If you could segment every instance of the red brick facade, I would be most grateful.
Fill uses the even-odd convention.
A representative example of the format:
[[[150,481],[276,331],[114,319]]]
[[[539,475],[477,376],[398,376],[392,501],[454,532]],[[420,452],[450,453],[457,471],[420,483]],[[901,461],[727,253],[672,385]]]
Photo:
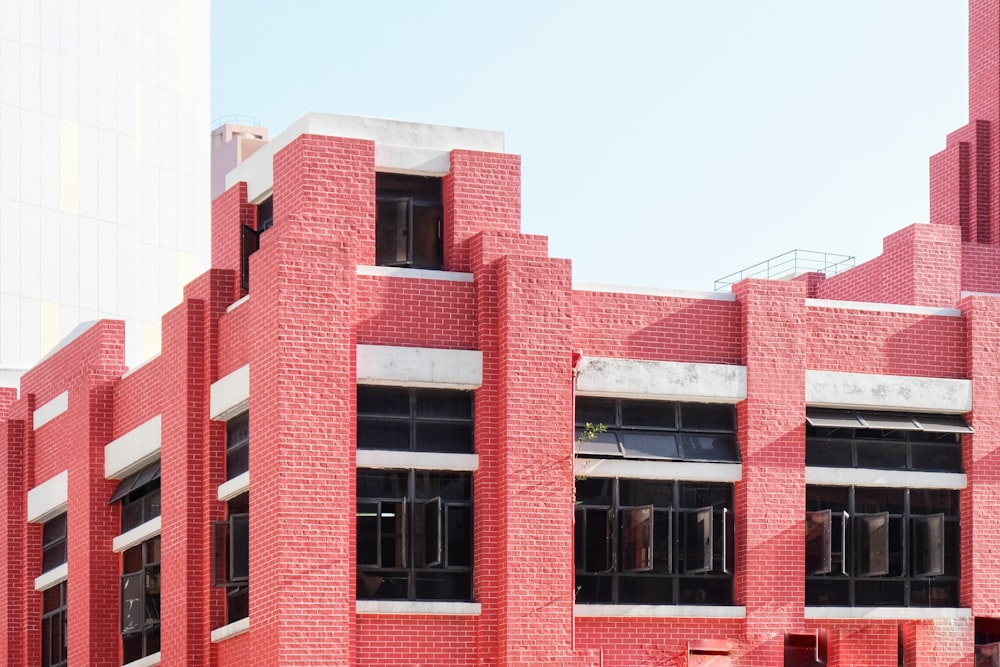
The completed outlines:
[[[124,442],[158,417],[158,459],[161,479],[159,649],[135,664],[231,667],[260,665],[661,667],[685,665],[782,666],[789,635],[814,635],[828,667],[935,667],[973,664],[977,632],[1000,621],[1000,458],[996,452],[1000,429],[1000,93],[1000,2],[970,0],[970,120],[931,161],[931,224],[913,225],[888,236],[882,256],[828,280],[814,274],[790,281],[745,280],[729,294],[573,288],[570,262],[549,256],[546,239],[520,232],[520,162],[518,156],[459,147],[444,151],[447,174],[440,170],[443,211],[440,272],[376,269],[376,171],[386,171],[375,140],[301,133],[273,153],[273,224],[249,259],[249,295],[241,290],[241,228],[255,226],[255,209],[245,181],[230,187],[213,204],[213,269],[187,286],[183,303],[163,316],[162,355],[127,373],[122,324],[96,322],[23,376],[19,392],[0,389],[0,614],[8,631],[0,636],[0,665],[37,665],[43,661],[43,592],[58,578],[42,576],[43,523],[54,511],[68,514],[65,570],[68,665],[122,666],[122,502],[107,502],[126,473],[109,475],[107,445]],[[732,605],[588,605],[577,601],[574,531],[575,474],[574,390],[580,359],[640,362],[683,375],[739,369],[746,388],[720,401],[735,405],[740,459],[732,487]],[[958,410],[975,432],[961,437],[962,473],[914,478],[956,490],[960,525],[958,605],[830,609],[806,604],[804,517],[807,487],[823,474],[806,468],[806,407],[876,408],[880,397],[837,402],[815,399],[815,383],[824,376],[880,379],[890,387],[971,387],[971,407]],[[462,351],[482,356],[475,390],[471,598],[460,605],[414,600],[381,607],[358,599],[358,404],[359,346],[380,350]],[[227,515],[226,424],[212,409],[213,391],[249,367],[249,620],[227,624],[227,590],[214,585],[220,551],[212,536]],[[695,390],[649,390],[649,397],[713,402]],[[909,394],[888,401],[886,410],[936,411]],[[50,486],[65,494],[46,514],[30,506]],[[427,378],[401,386],[434,386]],[[633,387],[619,395],[643,399]]]

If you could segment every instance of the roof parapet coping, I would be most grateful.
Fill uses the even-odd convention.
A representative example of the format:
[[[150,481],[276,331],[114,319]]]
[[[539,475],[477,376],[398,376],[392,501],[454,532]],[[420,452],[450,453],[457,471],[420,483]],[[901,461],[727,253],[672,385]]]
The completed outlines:
[[[226,175],[225,184],[227,189],[240,182],[246,182],[248,198],[252,203],[271,190],[273,182],[273,155],[301,135],[308,134],[369,140],[376,143],[376,166],[400,172],[443,174],[448,172],[448,154],[453,148],[489,152],[505,152],[504,133],[496,131],[336,114],[310,113],[297,120]]]

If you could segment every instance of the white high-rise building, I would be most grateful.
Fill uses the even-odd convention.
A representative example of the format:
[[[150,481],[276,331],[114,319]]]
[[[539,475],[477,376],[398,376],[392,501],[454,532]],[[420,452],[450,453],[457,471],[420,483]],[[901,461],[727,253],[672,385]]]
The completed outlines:
[[[209,157],[209,2],[205,0],[0,0],[0,385],[10,385],[80,323],[101,318],[120,318],[126,322],[127,360],[133,366],[160,351],[160,315],[181,300],[181,287],[208,267],[210,242]]]

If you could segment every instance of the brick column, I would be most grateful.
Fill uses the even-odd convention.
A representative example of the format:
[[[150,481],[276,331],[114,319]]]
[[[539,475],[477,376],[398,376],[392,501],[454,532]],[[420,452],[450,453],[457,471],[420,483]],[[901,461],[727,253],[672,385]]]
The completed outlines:
[[[746,606],[746,655],[740,660],[741,667],[773,667],[783,663],[783,632],[802,629],[804,608],[804,384],[806,352],[804,283],[745,279],[733,288],[741,309],[743,356],[747,369],[747,399],[738,405],[739,437],[742,459],[742,481],[735,485],[736,540],[736,603]]]
[[[4,545],[3,555],[0,559],[0,620],[7,629],[22,628],[26,631],[7,631],[0,636],[0,662],[7,665],[32,664],[28,655],[34,656],[34,662],[38,662],[37,652],[29,653],[28,642],[39,634],[28,631],[33,625],[37,626],[40,614],[31,612],[26,607],[29,600],[34,599],[34,589],[27,585],[29,574],[27,566],[27,528],[26,517],[25,458],[27,445],[24,414],[12,415],[11,405],[17,392],[13,389],[0,389],[0,452],[4,453],[0,461],[0,496],[6,500],[0,506],[0,544]],[[23,413],[29,401],[24,399],[16,412]]]

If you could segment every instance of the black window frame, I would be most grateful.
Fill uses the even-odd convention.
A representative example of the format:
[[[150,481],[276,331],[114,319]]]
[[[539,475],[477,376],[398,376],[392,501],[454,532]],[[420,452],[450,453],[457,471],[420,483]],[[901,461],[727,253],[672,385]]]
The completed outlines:
[[[227,519],[213,522],[212,544],[213,548],[213,587],[226,588],[226,612],[227,624],[249,616],[249,589],[250,585],[249,566],[250,535],[249,530],[249,493],[245,492],[228,501],[227,506]]]
[[[67,563],[68,516],[66,512],[62,512],[43,523],[42,528],[42,553],[41,572],[47,572]]]
[[[389,450],[423,452],[474,453],[474,392],[465,390],[414,388],[362,384],[357,386],[357,449]],[[442,401],[451,403],[454,414],[424,414],[422,406]],[[406,447],[401,446],[405,431]],[[454,443],[443,447],[442,442]],[[395,435],[386,435],[391,431],[395,431]]]
[[[577,396],[575,404],[576,455],[585,457],[736,463],[741,461],[737,437],[737,420],[735,406],[730,404],[685,402],[586,396]],[[588,438],[588,425],[592,426],[603,425],[604,431],[596,433],[591,430]],[[704,447],[706,437],[712,439],[711,445]]]
[[[227,481],[249,471],[249,411],[245,411],[226,421],[227,434],[226,439],[226,477]]]
[[[435,270],[444,269],[443,237],[444,233],[443,179],[439,177],[376,172],[376,265]],[[415,249],[415,236],[426,243],[425,234],[434,234],[428,245],[433,247]],[[390,208],[394,211],[395,216],[390,216]],[[427,231],[426,226],[434,227]]]
[[[63,581],[42,591],[42,610],[40,634],[40,645],[41,667],[66,667],[68,663],[67,618],[67,582]]]
[[[962,434],[974,432],[960,416],[923,413],[898,413],[808,408],[806,415],[806,465],[818,467],[859,468],[909,471],[963,473]]]
[[[162,548],[161,537],[157,535],[125,551],[122,556],[122,574],[120,580],[120,632],[122,640],[122,652],[124,664],[152,655],[160,651],[161,569]],[[136,609],[140,610],[137,614],[132,611]]]
[[[357,600],[382,600],[469,601],[473,599],[472,581],[474,550],[473,475],[468,471],[359,468],[358,475],[356,526],[357,540]]]
[[[273,194],[254,206],[254,221],[253,226],[241,225],[240,248],[241,256],[240,267],[240,273],[241,287],[244,292],[249,292],[249,257],[260,248],[260,235],[273,226]]]
[[[806,485],[805,588],[807,606],[880,607],[959,607],[961,574],[959,491],[948,489],[901,488],[817,485]],[[935,512],[921,506],[918,494],[923,494],[925,503]],[[879,496],[886,498],[880,505]]]
[[[588,477],[577,479],[574,519],[574,558],[576,581],[576,603],[581,604],[625,604],[730,606],[734,604],[735,530],[733,518],[734,486],[730,483]]]

